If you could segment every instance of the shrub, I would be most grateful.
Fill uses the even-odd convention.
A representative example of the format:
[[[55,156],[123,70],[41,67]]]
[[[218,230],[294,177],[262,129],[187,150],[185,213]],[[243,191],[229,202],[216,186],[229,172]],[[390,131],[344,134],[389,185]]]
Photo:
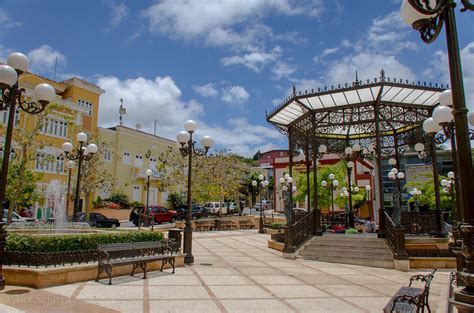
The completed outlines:
[[[129,207],[129,200],[127,195],[123,194],[114,194],[108,199],[106,200],[112,202],[119,205],[122,209],[128,209]]]
[[[185,204],[185,200],[183,195],[181,193],[177,192],[173,192],[169,194],[167,201],[168,202],[170,203],[172,209],[175,210]]]
[[[160,241],[164,239],[162,233],[141,231],[133,231],[131,232],[109,233],[62,235],[39,235],[21,234],[10,234],[7,238],[6,251],[33,252],[60,252],[67,251],[90,250],[96,249],[97,244],[118,243],[149,241]]]

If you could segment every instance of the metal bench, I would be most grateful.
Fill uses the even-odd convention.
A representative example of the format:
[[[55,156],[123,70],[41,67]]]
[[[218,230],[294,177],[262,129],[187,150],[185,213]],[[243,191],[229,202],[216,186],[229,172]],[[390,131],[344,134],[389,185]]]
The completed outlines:
[[[101,273],[105,271],[109,278],[109,285],[112,285],[112,269],[114,265],[118,265],[133,264],[131,276],[133,276],[136,269],[139,267],[143,270],[144,276],[143,278],[146,279],[146,273],[147,263],[155,261],[162,261],[160,271],[162,271],[165,264],[169,263],[173,269],[172,273],[175,274],[175,257],[174,253],[178,252],[176,243],[172,240],[166,240],[164,241],[134,242],[130,243],[97,244],[98,256],[98,273],[95,281],[98,281]]]
[[[393,312],[424,312],[425,306],[430,313],[431,311],[429,305],[429,296],[430,284],[432,280],[437,269],[434,269],[431,274],[423,275],[419,274],[411,277],[408,287],[401,287],[385,307],[383,313]],[[414,281],[420,281],[425,283],[423,288],[416,288],[411,286]]]
[[[240,221],[239,222],[240,229],[251,229],[255,228],[254,222],[253,224],[251,221],[247,220],[242,220]]]
[[[237,228],[238,228],[236,223],[232,221],[228,221],[222,220],[220,221],[219,230],[237,230]]]
[[[195,225],[196,231],[209,231],[213,229],[215,224],[213,220],[209,221],[195,221]]]

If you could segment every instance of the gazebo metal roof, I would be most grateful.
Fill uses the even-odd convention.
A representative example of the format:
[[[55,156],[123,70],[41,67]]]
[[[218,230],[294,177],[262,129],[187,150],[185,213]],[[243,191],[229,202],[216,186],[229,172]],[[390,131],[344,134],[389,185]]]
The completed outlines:
[[[359,81],[356,73],[356,81],[349,85],[314,90],[296,93],[295,87],[290,97],[267,115],[267,121],[272,124],[283,134],[288,135],[291,128],[294,132],[296,141],[300,141],[301,137],[323,139],[329,144],[333,141],[341,141],[348,142],[369,140],[376,137],[378,132],[380,138],[406,133],[420,128],[422,122],[431,115],[432,110],[438,103],[439,94],[449,86],[422,82],[411,82],[407,80],[387,78],[382,70],[379,79],[368,80],[365,82]]]

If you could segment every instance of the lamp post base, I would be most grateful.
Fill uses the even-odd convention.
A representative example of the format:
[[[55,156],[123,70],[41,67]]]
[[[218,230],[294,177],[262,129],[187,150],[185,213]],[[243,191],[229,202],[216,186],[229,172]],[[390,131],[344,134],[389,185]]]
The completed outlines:
[[[258,233],[263,234],[264,232],[264,225],[262,216],[260,216],[259,223],[259,229]]]
[[[194,262],[194,255],[193,257],[192,253],[188,253],[190,254],[185,255],[184,259],[184,263],[187,264],[193,264]]]

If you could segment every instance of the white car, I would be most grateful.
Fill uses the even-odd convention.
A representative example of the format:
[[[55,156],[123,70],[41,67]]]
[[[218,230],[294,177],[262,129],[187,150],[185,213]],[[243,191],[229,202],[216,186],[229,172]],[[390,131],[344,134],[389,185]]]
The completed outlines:
[[[224,215],[228,213],[227,207],[224,203],[218,202],[206,202],[204,205],[205,208],[209,209],[210,213],[213,214],[219,214],[219,212]]]
[[[15,212],[12,212],[12,223],[17,222],[30,222],[31,220],[35,221],[33,220],[35,219],[29,219],[22,217]],[[7,223],[8,215],[8,210],[4,210],[3,221],[5,223]]]

